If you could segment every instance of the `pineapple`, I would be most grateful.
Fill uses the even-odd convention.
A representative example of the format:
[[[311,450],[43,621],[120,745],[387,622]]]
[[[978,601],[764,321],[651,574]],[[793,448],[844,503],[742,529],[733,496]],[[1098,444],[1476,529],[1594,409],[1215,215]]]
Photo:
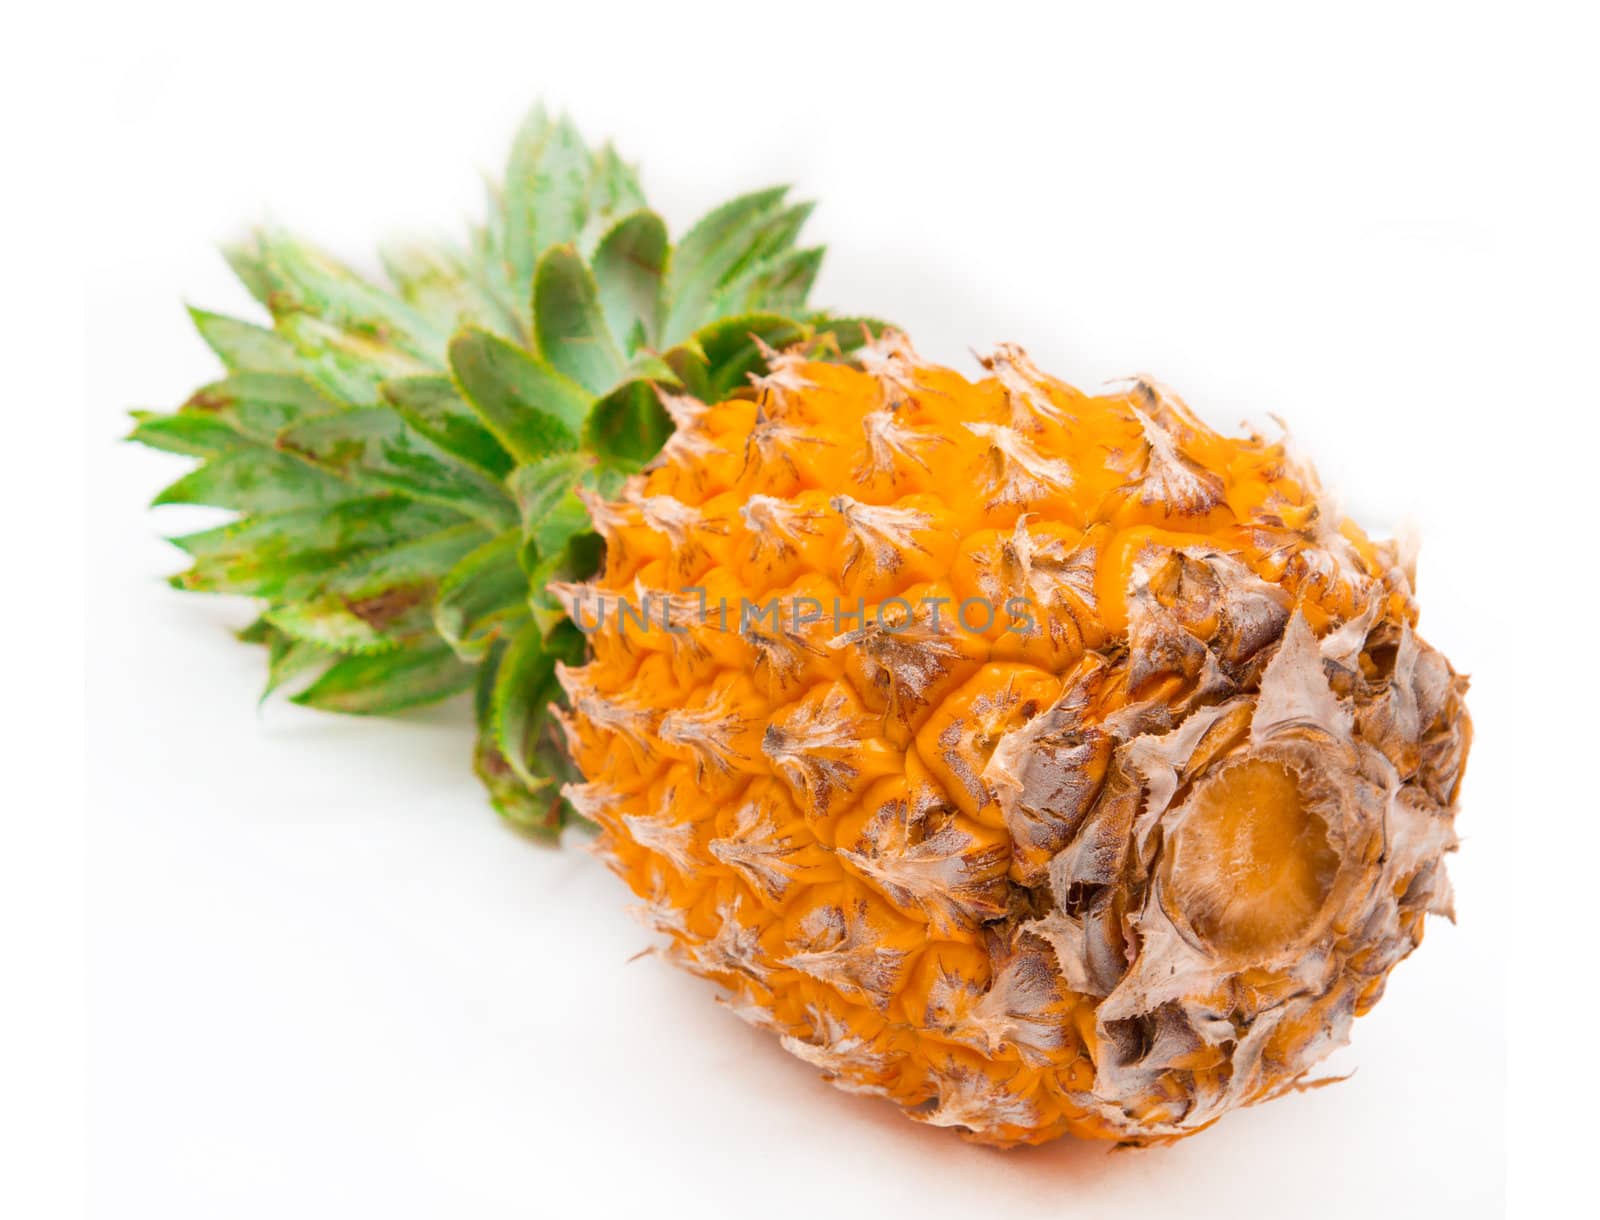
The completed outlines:
[[[1451,909],[1443,865],[1468,738],[1461,679],[1416,633],[1408,562],[1328,512],[1311,473],[1276,442],[1224,439],[1152,380],[1091,397],[1039,372],[1017,348],[1001,347],[977,383],[922,361],[892,333],[858,351],[859,370],[781,353],[748,392],[714,405],[678,405],[682,428],[659,460],[591,515],[607,541],[605,565],[592,581],[560,589],[592,645],[588,664],[560,669],[568,750],[586,777],[568,795],[602,830],[595,849],[640,897],[675,961],[723,986],[735,1008],[846,1089],[889,1097],[916,1119],[1004,1145],[1068,1133],[1144,1143],[1193,1133],[1230,1109],[1294,1088],[1378,998],[1389,969],[1419,941],[1424,915]],[[639,606],[674,607],[641,630]]]
[[[274,318],[272,331],[200,315],[230,374],[172,415],[142,414],[135,437],[208,459],[161,499],[220,503],[246,514],[237,524],[179,541],[197,560],[180,587],[253,593],[268,605],[248,637],[269,644],[274,685],[309,670],[301,701],[338,711],[385,711],[477,686],[478,769],[502,813],[541,834],[592,824],[592,849],[632,890],[669,959],[717,984],[729,1005],[843,1089],[888,1098],[914,1119],[1002,1147],[1072,1134],[1144,1145],[1191,1135],[1230,1110],[1293,1090],[1380,997],[1389,970],[1452,905],[1444,866],[1470,734],[1462,678],[1417,634],[1411,558],[1340,517],[1286,442],[1220,436],[1153,379],[1084,395],[1002,344],[974,380],[922,360],[901,332],[805,311],[816,254],[791,248],[804,212],[765,192],[714,211],[674,249],[612,154],[589,155],[566,124],[536,114],[517,142],[504,195],[469,252],[392,256],[392,294],[276,234],[233,257]]]

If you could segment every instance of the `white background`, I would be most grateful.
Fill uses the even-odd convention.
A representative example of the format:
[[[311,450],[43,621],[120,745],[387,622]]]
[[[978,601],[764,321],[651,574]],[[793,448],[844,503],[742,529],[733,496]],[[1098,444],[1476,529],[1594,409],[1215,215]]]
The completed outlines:
[[[81,72],[7,107],[40,157],[32,217],[67,230],[12,229],[11,247],[74,248],[87,282],[88,563],[83,614],[23,598],[11,639],[36,688],[75,690],[78,660],[53,660],[46,630],[87,639],[88,821],[74,822],[81,767],[42,774],[28,805],[35,823],[64,803],[55,849],[87,853],[88,1157],[34,1162],[48,1199],[108,1217],[681,1215],[716,1216],[1489,1216],[1505,1207],[1505,1130],[1554,1138],[1548,1093],[1563,1093],[1562,1005],[1534,986],[1532,935],[1515,923],[1508,862],[1537,815],[1512,744],[1518,685],[1571,619],[1519,574],[1560,511],[1538,497],[1537,469],[1584,493],[1596,317],[1591,71],[1576,6],[1014,6],[728,5],[436,7],[145,5],[89,10],[58,37],[82,48]],[[250,312],[212,247],[258,219],[280,220],[363,263],[377,234],[458,232],[525,107],[540,96],[643,165],[647,193],[676,229],[728,194],[782,180],[823,201],[808,233],[831,248],[815,300],[899,321],[927,355],[971,368],[967,349],[1010,338],[1078,385],[1149,371],[1220,426],[1281,414],[1359,519],[1380,533],[1408,521],[1422,532],[1422,631],[1472,677],[1477,736],[1459,819],[1458,927],[1440,921],[1332,1066],[1349,1082],[1236,1115],[1178,1147],[1125,1155],[1074,1142],[997,1154],[839,1093],[711,1002],[709,987],[648,958],[620,886],[584,854],[535,848],[500,827],[470,775],[465,707],[372,723],[255,703],[262,659],[229,639],[249,606],[177,595],[160,582],[181,560],[157,536],[198,524],[201,513],[141,508],[183,463],[118,444],[129,406],[173,406],[216,368],[179,305]],[[7,923],[61,1000],[21,1006],[76,1047],[81,876],[68,860],[64,924],[22,898]],[[71,1133],[84,1074],[68,1065],[21,1127]],[[1538,1052],[1538,1084],[1506,1096],[1507,984],[1519,1043]],[[9,518],[33,544],[56,481]],[[1581,583],[1585,556],[1567,552],[1559,580]],[[32,873],[29,829],[8,862]],[[45,383],[58,400],[78,383],[66,371]],[[1555,653],[1563,678],[1584,654]]]

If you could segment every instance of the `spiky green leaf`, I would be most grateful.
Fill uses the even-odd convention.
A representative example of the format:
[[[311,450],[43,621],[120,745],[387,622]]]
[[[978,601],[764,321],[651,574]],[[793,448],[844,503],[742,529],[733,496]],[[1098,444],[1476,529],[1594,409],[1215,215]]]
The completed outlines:
[[[268,678],[260,697],[264,700],[276,691],[308,674],[324,670],[338,658],[338,654],[321,648],[307,641],[296,639],[267,624],[265,639],[268,649]]]
[[[182,416],[215,420],[259,441],[271,444],[279,432],[296,421],[345,409],[348,403],[300,374],[253,372],[238,373],[203,387],[192,395],[179,410]]]
[[[577,239],[578,250],[587,258],[593,255],[600,240],[618,218],[643,209],[648,205],[634,168],[623,161],[610,144],[606,144],[594,157],[587,195],[587,220]]]
[[[153,505],[181,504],[202,505],[250,513],[270,513],[338,503],[351,497],[351,488],[341,480],[309,466],[295,458],[248,441],[244,447],[221,454],[167,486],[152,500]]]
[[[620,470],[603,468],[583,454],[560,455],[518,468],[508,482],[521,514],[523,544],[520,557],[523,569],[531,575],[527,582],[530,595],[536,602],[542,594],[544,581],[554,578],[554,574],[537,581],[530,578],[537,565],[565,553],[575,538],[592,530],[591,517],[576,493],[581,486],[604,496],[616,494],[624,478]],[[593,569],[577,572],[578,579],[587,577]]]
[[[434,596],[442,580],[461,559],[488,539],[482,526],[465,524],[362,556],[336,570],[313,597],[275,607],[265,617],[273,627],[290,636],[339,652],[363,652],[388,650],[432,633]]]
[[[527,292],[540,251],[577,238],[585,220],[592,168],[589,154],[579,134],[567,118],[552,119],[542,106],[535,109],[517,133],[507,165],[504,192],[504,235],[507,272],[512,286]]]
[[[615,385],[625,366],[601,307],[595,277],[572,245],[563,245],[548,249],[539,260],[534,279],[534,325],[539,351],[549,366],[597,396]]]
[[[187,456],[207,458],[238,450],[245,442],[239,431],[223,420],[196,414],[162,414],[153,412],[137,411],[131,413],[136,424],[126,439],[166,452]]]
[[[454,338],[449,346],[451,369],[456,383],[484,425],[517,461],[532,461],[551,453],[575,450],[593,399],[584,389],[535,356],[497,336],[469,327]]]
[[[565,755],[549,705],[562,696],[556,673],[557,664],[580,664],[585,646],[582,634],[569,623],[548,636],[529,623],[511,639],[500,661],[491,697],[492,742],[499,755],[532,793],[554,793],[561,783],[576,776],[575,769]]]
[[[515,465],[510,455],[462,397],[455,384],[447,375],[403,378],[382,383],[382,397],[415,429],[446,451],[497,479],[503,479]]]
[[[718,292],[712,304],[712,312],[720,317],[758,309],[783,315],[802,308],[822,263],[824,252],[820,247],[782,253],[756,263],[744,274]]]
[[[354,654],[339,659],[305,690],[293,697],[294,702],[306,706],[351,714],[386,714],[438,701],[472,688],[475,670],[442,644],[375,654]]]
[[[435,630],[464,660],[481,660],[491,645],[518,628],[528,618],[528,583],[519,561],[521,530],[510,529],[473,550],[456,564],[441,582],[434,605]]]
[[[585,446],[605,462],[626,469],[637,470],[657,454],[673,432],[673,425],[653,385],[644,381],[631,381],[603,398],[595,406],[586,425],[583,440]]]
[[[381,384],[386,380],[438,371],[438,366],[374,337],[342,329],[310,314],[292,313],[278,319],[278,330],[294,342],[300,353],[303,367],[323,385],[351,405],[370,405],[379,401]]]
[[[402,299],[426,318],[433,334],[448,336],[465,324],[475,324],[494,330],[517,333],[518,324],[505,299],[486,284],[470,253],[450,245],[392,244],[380,246],[380,261]]]
[[[492,807],[513,826],[547,841],[553,841],[573,815],[554,784],[541,784],[538,790],[531,789],[507,760],[497,745],[494,694],[507,643],[498,642],[479,667],[474,703],[478,730],[474,753],[474,769],[486,788]]]
[[[276,229],[260,229],[233,251],[234,257],[247,257],[257,283],[248,285],[279,322],[291,317],[311,316],[351,337],[400,351],[425,362],[440,350],[449,332],[437,332],[425,315],[394,294],[370,282],[318,248]]]
[[[279,448],[364,487],[378,487],[406,494],[415,500],[443,505],[481,521],[494,530],[515,521],[514,504],[499,482],[474,467],[460,462],[409,425],[398,413],[385,406],[342,411],[300,423],[284,431],[277,440]]]
[[[659,216],[646,211],[627,216],[603,236],[593,258],[593,271],[601,307],[609,330],[621,346],[626,359],[641,348],[655,346],[660,330],[666,261],[669,247],[666,226]]]
[[[378,497],[344,501],[326,508],[311,508],[254,516],[240,522],[171,539],[194,558],[195,565],[172,580],[177,587],[193,591],[236,593],[273,599],[305,597],[320,587],[336,568],[370,550],[387,547],[461,523],[461,516],[441,507],[393,497]]]
[[[273,331],[249,322],[191,307],[190,317],[203,339],[228,369],[234,372],[252,371],[275,373],[297,373],[299,369],[298,357],[294,347]]]
[[[776,255],[791,212],[780,207],[788,189],[779,187],[747,194],[718,207],[695,224],[672,253],[667,282],[667,309],[662,341],[665,346],[676,346],[704,324],[716,295],[741,266],[754,258]]]

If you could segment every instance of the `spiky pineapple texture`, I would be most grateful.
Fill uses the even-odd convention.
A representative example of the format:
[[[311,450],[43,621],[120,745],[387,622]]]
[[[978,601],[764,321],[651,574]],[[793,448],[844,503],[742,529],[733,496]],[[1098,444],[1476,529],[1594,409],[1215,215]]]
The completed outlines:
[[[1292,1090],[1379,997],[1388,971],[1420,941],[1425,913],[1451,909],[1444,866],[1470,733],[1460,676],[1416,634],[1410,563],[1332,512],[1312,473],[1276,441],[1223,438],[1152,381],[1093,398],[1037,371],[1016,348],[1001,348],[977,383],[919,360],[901,336],[860,351],[865,372],[785,355],[747,391],[720,401],[676,401],[679,430],[651,469],[589,507],[607,546],[604,570],[591,582],[557,587],[592,645],[588,664],[559,667],[570,753],[586,777],[570,798],[604,829],[595,847],[639,897],[674,961],[719,983],[734,1007],[845,1089],[888,1097],[914,1118],[997,1144],[1041,1141],[1065,1132],[1143,1143],[1189,1135],[1230,1110]]]
[[[192,319],[227,371],[172,413],[138,411],[132,439],[204,462],[157,496],[156,504],[199,504],[237,511],[236,522],[173,540],[195,560],[176,587],[259,597],[266,608],[242,637],[269,647],[269,692],[288,682],[302,685],[297,702],[339,712],[384,713],[444,698],[477,685],[480,733],[475,762],[497,808],[525,828],[554,832],[571,817],[556,780],[571,773],[548,722],[555,662],[581,657],[582,641],[544,590],[549,580],[589,575],[600,549],[576,492],[613,491],[659,449],[673,426],[658,397],[662,389],[716,399],[763,369],[768,345],[801,344],[820,355],[841,356],[880,325],[864,319],[830,319],[805,307],[823,251],[795,244],[812,205],[787,203],[783,187],[744,195],[710,212],[672,246],[663,220],[647,208],[635,172],[608,146],[591,152],[570,123],[538,109],[520,129],[484,222],[465,245],[391,247],[382,253],[387,285],[278,230],[261,231],[226,252],[234,271],[270,315],[271,327],[197,310]]]

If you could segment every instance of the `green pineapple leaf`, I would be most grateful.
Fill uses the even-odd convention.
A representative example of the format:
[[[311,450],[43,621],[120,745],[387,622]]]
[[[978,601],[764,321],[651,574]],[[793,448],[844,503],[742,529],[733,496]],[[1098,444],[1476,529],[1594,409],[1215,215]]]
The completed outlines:
[[[645,381],[631,381],[606,396],[596,404],[586,424],[583,440],[586,447],[609,465],[636,471],[658,453],[672,433],[673,425],[653,384]]]
[[[594,485],[595,463],[591,457],[577,453],[554,455],[518,468],[507,482],[518,506],[522,527],[524,567],[563,548],[573,535],[590,528],[589,515],[576,494],[579,487],[590,487]]]
[[[671,347],[687,338],[709,318],[716,317],[710,308],[719,290],[751,254],[764,249],[775,235],[765,227],[779,212],[788,187],[777,187],[741,196],[713,210],[694,225],[672,253],[667,282],[668,306],[663,331],[663,342]]]
[[[610,332],[622,346],[623,357],[631,359],[636,352],[654,345],[659,336],[669,241],[666,226],[659,216],[645,210],[626,217],[606,233],[599,243],[592,264],[602,312]]]
[[[461,522],[461,516],[442,508],[390,496],[346,500],[334,505],[250,516],[239,522],[171,539],[195,560],[194,565],[174,579],[175,586],[184,590],[241,594],[275,600],[310,596],[320,589],[337,567],[367,553],[391,547]]]
[[[532,461],[552,452],[576,450],[593,397],[535,355],[493,334],[470,328],[457,335],[449,346],[451,369],[459,388],[484,425],[517,461]]]
[[[254,371],[242,371],[198,389],[180,408],[178,417],[207,418],[217,421],[271,446],[280,432],[294,422],[348,408],[349,404],[302,375]]]
[[[277,691],[302,679],[307,675],[321,672],[337,660],[338,654],[327,651],[309,642],[296,639],[274,628],[262,618],[263,629],[261,642],[268,648],[268,677],[260,697],[263,701]]]
[[[424,375],[383,382],[381,389],[382,397],[406,422],[445,451],[496,479],[502,479],[515,467],[512,458],[472,408],[465,402],[448,376]]]
[[[619,218],[646,208],[647,203],[635,169],[624,163],[611,145],[607,143],[594,158],[588,186],[586,223],[576,240],[579,251],[587,258],[594,255],[602,236],[613,227]]]
[[[495,642],[516,630],[529,616],[527,579],[519,560],[520,530],[510,528],[463,557],[442,580],[434,607],[434,628],[464,661],[480,661]]]
[[[350,488],[338,479],[308,467],[290,456],[234,436],[242,442],[238,448],[221,453],[164,488],[152,501],[153,506],[173,504],[201,505],[257,514],[264,514],[337,503],[350,497]]]
[[[259,282],[251,290],[279,323],[288,318],[311,317],[348,336],[425,360],[438,351],[449,335],[433,328],[426,316],[391,291],[371,283],[315,247],[278,230],[262,229],[232,251],[235,259],[248,259]]]
[[[244,440],[236,429],[223,420],[198,414],[166,414],[144,411],[131,412],[136,425],[127,438],[156,449],[180,455],[201,458],[213,458],[238,449]]]
[[[498,661],[488,702],[487,740],[479,743],[478,772],[507,768],[523,786],[518,800],[500,811],[527,829],[557,832],[571,814],[559,792],[562,784],[577,777],[576,769],[565,755],[552,705],[562,698],[556,666],[581,664],[585,646],[582,634],[568,622],[548,636],[531,623],[510,640]]]
[[[488,539],[486,531],[477,524],[462,524],[390,548],[369,553],[339,567],[313,596],[270,609],[262,621],[294,639],[339,652],[371,652],[388,650],[433,633],[434,603],[439,587],[457,563]]]
[[[297,352],[282,336],[267,328],[248,322],[191,307],[189,314],[200,335],[227,368],[232,372],[250,371],[298,374],[300,370]]]
[[[475,674],[472,666],[460,660],[447,645],[437,642],[416,648],[372,654],[355,654],[340,658],[303,691],[293,697],[293,701],[304,706],[353,714],[387,714],[438,701],[471,688]]]
[[[540,252],[577,238],[587,217],[591,179],[595,176],[595,166],[574,126],[564,117],[554,121],[540,105],[518,131],[507,166],[504,205],[507,275],[512,286],[530,286]],[[526,304],[520,316],[528,317]]]
[[[337,412],[292,426],[278,436],[277,447],[358,485],[402,493],[416,501],[441,505],[483,522],[491,529],[511,524],[516,519],[514,504],[501,483],[474,467],[458,461],[411,426],[388,405]]]
[[[534,326],[539,349],[552,368],[595,395],[616,384],[626,367],[602,311],[594,275],[572,245],[551,248],[540,258],[534,283]]]

